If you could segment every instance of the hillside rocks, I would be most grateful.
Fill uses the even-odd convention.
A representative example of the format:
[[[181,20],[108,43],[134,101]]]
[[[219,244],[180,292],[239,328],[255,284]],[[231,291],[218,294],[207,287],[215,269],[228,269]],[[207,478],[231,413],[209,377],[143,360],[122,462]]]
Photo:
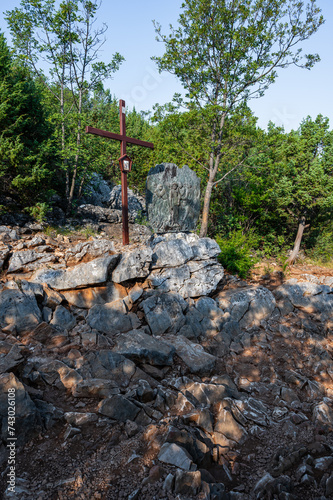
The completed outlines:
[[[328,283],[287,282],[273,291],[225,277],[221,266],[216,259],[219,249],[214,241],[191,234],[175,233],[153,237],[144,243],[123,248],[105,237],[81,241],[18,232],[20,240],[11,240],[0,287],[0,401],[1,429],[0,462],[3,474],[0,478],[0,493],[6,490],[8,387],[17,390],[17,430],[19,437],[18,470],[30,472],[25,476],[23,499],[48,498],[55,494],[60,498],[117,498],[208,499],[300,498],[307,500],[330,495],[332,490],[333,439],[333,371],[332,290]],[[49,255],[56,257],[57,262],[41,263]],[[37,254],[43,257],[29,262]],[[41,267],[29,270],[29,264]]]

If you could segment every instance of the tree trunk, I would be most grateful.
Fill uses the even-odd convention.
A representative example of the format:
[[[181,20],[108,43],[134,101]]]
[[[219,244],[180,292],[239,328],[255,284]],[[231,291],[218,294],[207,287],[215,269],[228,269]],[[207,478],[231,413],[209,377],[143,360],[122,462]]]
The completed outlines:
[[[309,228],[308,224],[306,227],[305,223],[306,221],[305,216],[302,216],[299,221],[299,224],[296,238],[294,243],[294,247],[290,256],[287,262],[288,262],[289,265],[293,265],[297,258],[299,251],[302,238],[304,231],[308,226]]]
[[[202,214],[202,220],[200,232],[200,237],[205,237],[207,236],[208,226],[209,216],[210,202],[212,193],[213,185],[213,181],[209,180],[207,184],[206,190],[205,193],[203,209]]]

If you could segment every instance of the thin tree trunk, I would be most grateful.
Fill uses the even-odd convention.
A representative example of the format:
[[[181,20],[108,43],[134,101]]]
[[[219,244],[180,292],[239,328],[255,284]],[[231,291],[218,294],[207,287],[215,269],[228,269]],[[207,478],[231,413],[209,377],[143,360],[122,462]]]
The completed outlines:
[[[208,229],[209,216],[210,202],[212,193],[213,185],[214,185],[212,180],[209,180],[207,184],[207,185],[205,193],[203,209],[202,214],[202,221],[200,231],[200,237],[206,237]]]
[[[310,225],[305,225],[306,220],[304,215],[299,219],[299,224],[296,238],[294,243],[294,247],[290,256],[288,260],[288,265],[293,265],[297,258],[300,248],[300,246],[304,231]]]

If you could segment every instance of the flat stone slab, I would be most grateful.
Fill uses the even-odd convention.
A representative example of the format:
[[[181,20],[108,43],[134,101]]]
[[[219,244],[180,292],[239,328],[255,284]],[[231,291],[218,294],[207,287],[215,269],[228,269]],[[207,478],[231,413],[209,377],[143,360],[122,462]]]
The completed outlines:
[[[157,366],[164,365],[172,365],[173,361],[173,355],[175,351],[174,347],[167,344],[158,339],[138,330],[133,330],[133,331],[120,335],[117,339],[117,344],[112,351],[117,352],[128,358],[141,363],[146,363]]]
[[[30,281],[40,283],[45,283],[55,290],[68,290],[89,285],[95,285],[106,282],[110,272],[115,266],[119,259],[119,255],[110,255],[110,256],[98,258],[86,263],[80,264],[71,268],[54,270],[50,269],[37,271],[32,277]]]
[[[196,344],[192,342],[185,337],[181,335],[174,336],[170,335],[164,336],[164,341],[174,347],[176,351],[176,353],[183,361],[192,373],[199,374],[209,373],[214,367],[216,362],[217,358],[206,352],[200,344]]]
[[[164,443],[159,452],[158,459],[162,462],[179,467],[180,468],[187,471],[190,470],[193,461],[191,455],[183,448],[175,443]]]

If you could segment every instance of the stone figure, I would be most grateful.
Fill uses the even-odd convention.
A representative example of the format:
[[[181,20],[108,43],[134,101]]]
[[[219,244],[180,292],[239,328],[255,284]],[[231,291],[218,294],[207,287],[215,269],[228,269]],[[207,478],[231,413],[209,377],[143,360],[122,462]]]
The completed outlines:
[[[200,211],[200,180],[195,173],[187,165],[180,169],[174,164],[168,163],[164,163],[151,168],[148,174],[146,185],[146,200],[148,220],[156,233],[169,232],[195,231]]]

